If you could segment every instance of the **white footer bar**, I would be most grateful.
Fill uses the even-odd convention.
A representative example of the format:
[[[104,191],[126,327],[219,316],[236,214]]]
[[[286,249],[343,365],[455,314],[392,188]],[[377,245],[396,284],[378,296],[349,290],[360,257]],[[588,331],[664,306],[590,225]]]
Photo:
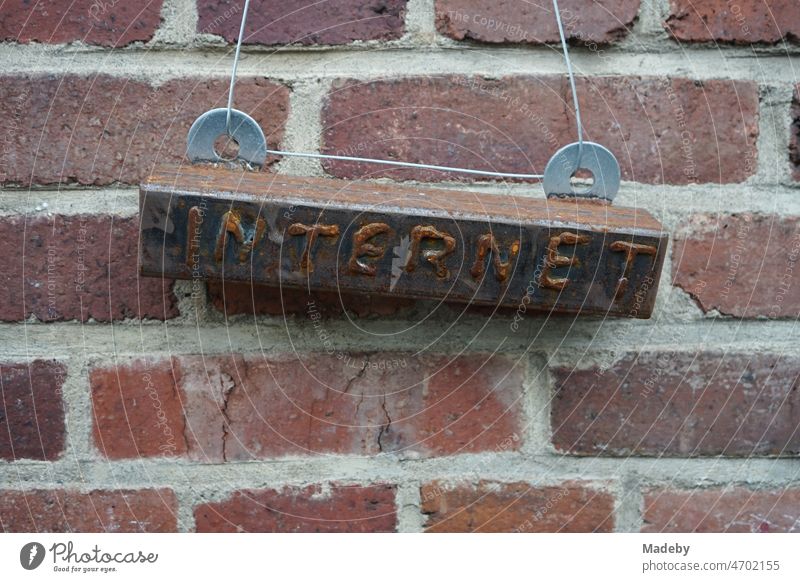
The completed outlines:
[[[146,577],[189,576],[235,580],[263,579],[280,581],[317,579],[329,582],[444,580],[609,580],[751,580],[756,581],[800,580],[800,536],[783,534],[344,534],[6,534],[0,535],[0,580],[141,580]]]

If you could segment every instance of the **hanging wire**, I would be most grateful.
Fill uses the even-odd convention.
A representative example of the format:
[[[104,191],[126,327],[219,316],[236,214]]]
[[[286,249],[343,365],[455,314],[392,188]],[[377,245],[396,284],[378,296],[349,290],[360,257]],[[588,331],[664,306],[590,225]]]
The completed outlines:
[[[245,27],[250,1],[251,0],[245,0],[242,19],[236,48],[232,70],[227,107],[226,122],[226,130],[229,137],[231,134],[231,130],[230,126],[231,120],[231,115],[238,64],[240,56],[242,42],[244,35]]]
[[[544,174],[536,174],[498,172],[455,167],[369,158],[302,152],[275,150],[266,149],[267,154],[288,157],[295,157],[347,161],[450,172],[494,177],[518,179],[542,179]],[[553,0],[553,5],[571,89],[575,113],[579,147],[576,164],[578,168],[582,158],[583,140],[584,135],[574,75],[565,34],[557,0]],[[230,124],[237,70],[249,7],[250,0],[245,0],[239,34],[236,46],[228,98],[226,120],[226,132],[231,135]]]
[[[576,163],[576,170],[580,165],[582,159],[583,141],[584,135],[576,86],[570,55],[558,4],[558,0],[553,0],[553,5],[561,43],[569,80],[573,100],[578,136],[578,153]]]
[[[369,163],[414,168],[434,170],[495,177],[501,177],[519,179],[542,179],[544,174],[506,173],[455,167],[433,165],[420,163],[406,162],[379,159],[322,154],[301,152],[296,152],[273,150],[268,149],[266,153],[274,155],[321,159],[326,159]]]

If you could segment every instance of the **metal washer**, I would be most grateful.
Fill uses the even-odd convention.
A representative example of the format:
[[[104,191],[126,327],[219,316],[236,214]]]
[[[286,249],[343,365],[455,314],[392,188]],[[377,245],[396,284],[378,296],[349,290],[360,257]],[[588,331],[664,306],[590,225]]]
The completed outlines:
[[[225,162],[229,161],[219,156],[215,150],[214,143],[217,138],[228,133],[226,128],[227,120],[227,108],[218,108],[207,111],[197,118],[189,130],[187,141],[187,155],[191,162]],[[238,143],[239,147],[237,158],[255,166],[262,166],[266,160],[267,152],[267,147],[264,133],[256,121],[247,114],[235,109],[231,109],[230,136]]]
[[[597,198],[613,201],[619,189],[621,176],[619,164],[613,154],[606,148],[599,144],[591,142],[583,142],[581,156],[582,160],[578,160],[578,152],[580,144],[576,142],[563,147],[552,156],[545,169],[543,181],[544,192],[549,196],[565,196]],[[576,192],[570,182],[571,177],[579,169],[585,169],[592,172],[594,179],[593,185],[585,192]]]

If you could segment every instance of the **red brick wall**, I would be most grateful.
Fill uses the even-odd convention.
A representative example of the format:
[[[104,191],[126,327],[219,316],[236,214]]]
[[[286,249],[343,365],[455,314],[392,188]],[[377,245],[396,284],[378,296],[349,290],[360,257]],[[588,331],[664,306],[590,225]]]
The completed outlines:
[[[797,531],[800,520],[800,353],[800,219],[800,14],[794,1],[562,0],[562,15],[573,53],[587,137],[607,145],[619,158],[624,182],[616,204],[647,208],[669,229],[672,243],[653,320],[635,321],[533,315],[513,328],[511,314],[430,302],[140,278],[137,271],[138,183],[157,164],[182,162],[187,129],[202,111],[225,104],[231,49],[239,30],[242,0],[162,0],[133,3],[76,1],[71,3],[6,1],[0,8],[0,254],[0,527],[6,531]],[[540,172],[554,151],[575,139],[574,116],[552,11],[529,2],[476,0],[271,1],[252,3],[235,104],[258,120],[272,147],[519,172]],[[458,185],[494,194],[542,195],[540,186],[344,162],[274,158],[264,171],[411,182],[422,189]]]

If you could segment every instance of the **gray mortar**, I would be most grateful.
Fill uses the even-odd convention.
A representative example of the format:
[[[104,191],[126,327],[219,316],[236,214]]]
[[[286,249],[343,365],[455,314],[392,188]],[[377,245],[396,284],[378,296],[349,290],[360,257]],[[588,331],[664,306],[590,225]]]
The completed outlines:
[[[406,14],[405,19],[406,33],[403,39],[411,46],[421,47],[434,45],[437,41],[439,36],[436,30],[435,23],[435,13],[434,4],[435,0],[409,0],[406,6]]]
[[[300,82],[294,84],[290,102],[290,110],[286,125],[285,136],[280,148],[289,151],[316,153],[320,151],[322,131],[321,115],[324,99],[330,89],[332,79],[324,80],[308,80]],[[318,176],[324,175],[320,161],[316,159],[295,157],[286,157],[281,160],[276,169],[277,172],[293,175]]]
[[[643,524],[642,514],[644,500],[641,487],[641,483],[637,475],[633,474],[625,474],[617,483],[618,486],[616,498],[615,515],[615,531],[620,532],[639,532]]]
[[[573,322],[533,315],[521,323],[517,333],[509,332],[510,318],[500,318],[484,329],[485,318],[476,314],[462,318],[430,351],[450,351],[463,349],[466,344],[473,351],[492,351],[502,344],[504,353],[521,354],[526,350],[549,354],[557,362],[560,355],[584,349],[601,353],[615,335],[622,334],[627,340],[618,347],[636,351],[643,349],[679,351],[694,351],[708,348],[708,342],[715,338],[715,348],[744,352],[780,352],[796,348],[797,322],[780,320],[770,321],[740,321],[730,318],[705,318],[689,323],[679,323],[590,318],[581,318]],[[0,357],[8,361],[18,358],[70,357],[78,350],[105,358],[133,355],[160,355],[190,353],[224,354],[230,352],[278,354],[291,350],[286,338],[289,333],[294,347],[301,351],[323,351],[313,327],[301,318],[248,317],[229,318],[228,323],[198,325],[195,321],[165,323],[129,321],[105,325],[72,323],[24,324],[25,345],[20,345],[20,324],[0,324]],[[345,320],[326,320],[326,331],[337,349],[359,353],[376,349],[374,338],[361,333],[354,334],[352,325]],[[429,330],[413,330],[381,342],[381,351],[413,351],[427,343]],[[414,322],[398,319],[359,321],[373,332],[390,332]],[[431,321],[431,326],[449,319]],[[646,343],[642,342],[642,334],[646,334]]]
[[[262,51],[249,46],[243,49],[239,72],[242,76],[264,75],[265,62],[271,78],[291,82],[306,79],[350,77],[360,79],[372,79],[393,76],[451,74],[496,76],[550,74],[563,75],[565,71],[562,54],[553,47],[476,46],[460,44],[456,47],[389,48],[377,50],[373,48],[355,49],[338,47],[322,50],[271,49]],[[800,55],[779,50],[756,52],[749,48],[731,46],[717,51],[693,47],[672,46],[657,53],[624,51],[618,48],[608,49],[609,58],[600,58],[590,50],[572,50],[571,55],[578,75],[636,75],[677,77],[682,76],[698,79],[728,79],[761,80],[769,86],[788,86],[796,82],[790,72],[800,70]],[[18,45],[0,42],[0,74],[27,72],[60,74],[71,73],[94,74],[101,73],[156,82],[193,75],[229,76],[231,63],[231,50],[151,50],[143,60],[141,50],[91,50],[73,46]]]
[[[224,499],[237,489],[333,482],[360,484],[380,482],[397,483],[398,530],[422,531],[419,486],[433,479],[452,484],[483,479],[505,482],[525,481],[535,485],[558,485],[569,479],[587,480],[616,494],[615,530],[636,532],[642,525],[643,486],[709,487],[739,484],[755,488],[800,487],[800,468],[793,458],[582,458],[559,455],[550,443],[549,412],[553,386],[547,365],[586,368],[627,350],[671,350],[689,352],[710,347],[747,354],[762,352],[796,354],[797,323],[790,321],[740,321],[703,314],[686,293],[668,286],[671,259],[668,255],[654,319],[647,321],[605,321],[595,318],[575,322],[529,318],[516,334],[509,331],[510,318],[498,318],[480,333],[486,318],[468,315],[435,347],[435,351],[492,350],[504,341],[504,352],[526,363],[522,416],[526,432],[520,452],[493,452],[434,459],[416,459],[411,455],[382,455],[373,458],[334,455],[222,464],[201,464],[177,459],[104,460],[93,445],[88,370],[94,366],[112,366],[131,357],[166,357],[171,354],[282,353],[288,349],[287,332],[299,351],[320,350],[319,339],[305,318],[236,316],[227,320],[204,301],[192,303],[190,281],[175,284],[182,316],[170,322],[54,323],[0,324],[0,361],[27,361],[34,358],[57,358],[69,367],[63,393],[67,417],[67,452],[56,462],[0,462],[0,487],[26,490],[65,487],[78,490],[171,487],[179,498],[178,521],[180,531],[193,530],[193,506],[206,501]],[[680,45],[668,39],[661,24],[667,13],[667,0],[645,0],[633,33],[617,47],[606,48],[607,59],[580,47],[571,50],[579,75],[657,75],[756,80],[762,86],[758,171],[746,184],[667,186],[624,183],[616,204],[648,208],[671,233],[691,213],[760,212],[799,216],[798,184],[791,180],[787,154],[793,84],[798,81],[786,73],[800,70],[800,47],[716,48],[706,45]],[[356,43],[342,48],[290,47],[275,54],[275,47],[246,47],[239,74],[263,75],[291,84],[292,94],[283,148],[317,152],[321,135],[320,107],[333,78],[377,79],[392,76],[440,74],[512,75],[565,74],[559,47],[502,47],[452,41],[435,32],[433,0],[409,0],[404,38],[390,43]],[[231,49],[214,36],[196,34],[197,12],[194,0],[164,0],[162,25],[152,42],[114,51],[79,44],[57,47],[0,43],[0,73],[102,73],[160,83],[172,78],[198,74],[228,77]],[[116,216],[135,216],[139,198],[135,187],[35,189],[6,189],[0,197],[0,215],[96,214],[98,207]],[[357,352],[376,348],[374,339],[354,331],[348,322],[333,320],[324,323],[337,348]],[[540,185],[458,184],[458,189],[542,198]],[[381,350],[415,350],[429,335],[420,329],[382,342]],[[322,176],[319,161],[286,159],[277,166],[282,173]],[[399,317],[365,324],[383,329],[409,322]],[[454,183],[415,184],[423,188],[454,187]]]
[[[160,48],[180,46],[192,46],[195,42],[198,16],[196,0],[164,0],[162,7],[162,22],[153,39],[147,45],[154,48]]]
[[[758,154],[757,173],[747,181],[751,183],[778,183],[797,187],[797,182],[793,181],[788,153],[789,149],[791,118],[791,106],[793,90],[793,86],[766,86],[761,89],[761,101],[759,121]]]
[[[690,214],[700,213],[719,214],[750,212],[791,216],[800,215],[800,185],[771,183],[761,184],[721,184],[657,185],[623,182],[614,204],[623,207],[645,208],[671,232]],[[103,213],[128,217],[138,213],[138,190],[135,186],[79,189],[71,188],[56,190],[44,186],[27,189],[6,188],[0,197],[0,215],[10,216],[14,215],[45,216],[58,214],[75,215],[87,213],[96,214],[100,207]],[[446,188],[503,196],[508,195],[544,199],[544,194],[540,184],[462,183],[453,182],[427,183],[409,181],[400,184],[409,187],[429,189]],[[293,128],[303,127],[314,118],[297,118],[290,123]],[[363,181],[375,183],[390,183],[382,179]],[[48,205],[37,210],[44,202]]]

